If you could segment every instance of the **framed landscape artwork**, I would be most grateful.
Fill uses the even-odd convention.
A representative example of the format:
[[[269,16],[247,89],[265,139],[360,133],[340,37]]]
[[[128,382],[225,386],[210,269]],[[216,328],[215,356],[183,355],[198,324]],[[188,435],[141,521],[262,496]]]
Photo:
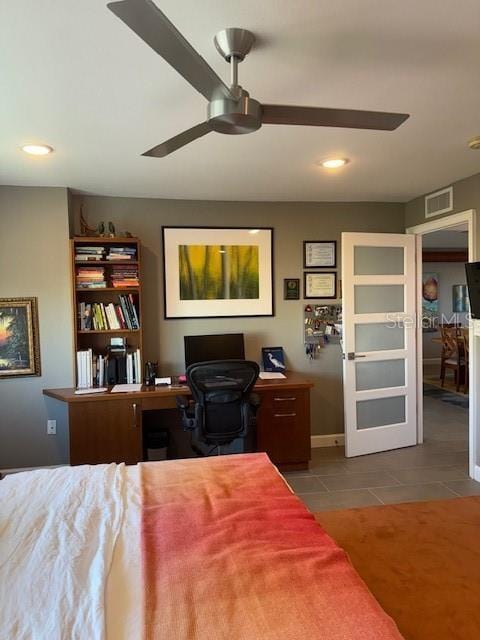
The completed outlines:
[[[165,308],[165,318],[196,318],[250,316],[272,316],[274,312],[273,305],[273,228],[171,227],[163,227],[164,288]]]
[[[40,376],[40,361],[38,335],[37,299],[33,297],[27,298],[14,298],[0,299],[0,378],[19,376]]]

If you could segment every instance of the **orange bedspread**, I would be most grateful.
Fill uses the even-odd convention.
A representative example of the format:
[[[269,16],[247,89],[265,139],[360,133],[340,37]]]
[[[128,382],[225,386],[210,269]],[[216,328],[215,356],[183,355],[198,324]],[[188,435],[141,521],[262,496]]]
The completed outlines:
[[[349,562],[345,554],[319,526],[297,497],[292,494],[265,454],[246,454],[144,464],[141,469],[143,497],[142,522],[142,554],[145,585],[145,638],[159,640],[274,640],[320,639],[325,640],[399,640],[401,636],[392,620],[385,614]]]

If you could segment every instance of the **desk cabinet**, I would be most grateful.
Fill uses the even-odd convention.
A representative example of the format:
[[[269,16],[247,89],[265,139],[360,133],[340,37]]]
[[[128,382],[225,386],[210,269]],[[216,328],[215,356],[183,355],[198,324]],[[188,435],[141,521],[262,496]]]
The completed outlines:
[[[168,388],[144,388],[136,393],[114,394],[108,392],[89,396],[75,395],[74,389],[45,389],[43,394],[69,404],[70,465],[118,462],[134,464],[143,460],[142,412],[154,410],[171,410],[176,408],[175,395],[188,395],[188,389],[180,391]],[[310,382],[290,373],[285,380],[259,380],[255,386],[255,392],[260,396],[261,404],[258,412],[256,450],[266,452],[272,461],[282,470],[308,469],[310,454]],[[181,420],[178,416],[178,429]]]
[[[115,462],[120,463],[135,464],[142,460],[142,442],[141,403],[133,400],[120,399],[115,401],[90,401],[70,404],[69,416],[70,446],[70,464],[94,464]]]
[[[308,461],[310,457],[310,421],[309,390],[301,389],[266,391],[262,395],[262,403],[258,413],[257,446],[257,451],[266,451],[273,463],[278,464],[285,469],[308,468]]]

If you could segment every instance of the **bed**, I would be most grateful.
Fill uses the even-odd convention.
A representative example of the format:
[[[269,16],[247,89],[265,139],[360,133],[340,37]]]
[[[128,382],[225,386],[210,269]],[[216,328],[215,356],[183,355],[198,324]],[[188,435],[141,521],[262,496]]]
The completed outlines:
[[[323,640],[401,640],[401,636],[393,621],[386,615],[349,562],[346,555],[319,526],[264,454],[246,454],[142,464],[130,467],[112,464],[34,471],[9,475],[0,482],[0,639],[74,639],[257,640],[316,638]]]

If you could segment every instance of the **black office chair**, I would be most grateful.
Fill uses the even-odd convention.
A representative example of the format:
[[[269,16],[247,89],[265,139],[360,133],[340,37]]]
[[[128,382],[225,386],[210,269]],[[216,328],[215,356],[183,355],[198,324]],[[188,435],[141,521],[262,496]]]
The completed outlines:
[[[177,397],[177,405],[181,411],[184,430],[192,432],[192,450],[200,456],[211,455],[217,448],[217,453],[221,454],[221,447],[230,444],[237,439],[243,439],[243,451],[254,450],[256,418],[256,413],[260,403],[259,396],[251,393],[259,374],[259,367],[255,362],[243,360],[219,360],[192,364],[187,368],[186,376],[193,398],[193,404],[187,397],[181,396]],[[210,448],[205,451],[205,446]]]

